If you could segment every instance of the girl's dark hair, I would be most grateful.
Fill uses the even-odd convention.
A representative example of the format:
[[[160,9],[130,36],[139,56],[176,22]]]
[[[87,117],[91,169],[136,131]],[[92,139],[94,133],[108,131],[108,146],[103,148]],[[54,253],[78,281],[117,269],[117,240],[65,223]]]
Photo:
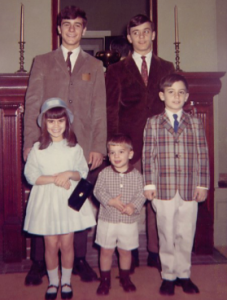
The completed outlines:
[[[44,113],[42,117],[41,130],[41,134],[39,140],[40,144],[39,148],[40,150],[45,149],[52,143],[52,140],[47,130],[47,119],[59,119],[65,117],[66,121],[66,128],[64,133],[63,134],[63,138],[67,140],[67,145],[70,147],[76,146],[77,142],[76,136],[71,127],[71,126],[68,115],[65,108],[61,107],[55,107],[48,110]]]

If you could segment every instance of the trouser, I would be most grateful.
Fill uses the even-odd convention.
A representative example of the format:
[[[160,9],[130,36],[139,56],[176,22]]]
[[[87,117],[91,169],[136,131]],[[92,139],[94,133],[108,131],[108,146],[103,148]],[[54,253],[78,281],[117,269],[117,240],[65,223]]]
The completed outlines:
[[[158,253],[159,251],[159,247],[158,236],[156,220],[156,214],[153,209],[150,201],[148,201],[146,209],[146,220],[147,232],[148,244],[147,242],[148,251],[151,252]],[[134,167],[142,173],[142,164],[141,159],[134,164]]]
[[[88,230],[82,230],[84,231],[79,231],[74,233],[74,256],[77,258],[86,256],[87,248],[87,242]],[[44,251],[45,253],[44,241],[43,236],[32,235],[31,240],[31,252],[30,256],[33,261],[44,261]]]

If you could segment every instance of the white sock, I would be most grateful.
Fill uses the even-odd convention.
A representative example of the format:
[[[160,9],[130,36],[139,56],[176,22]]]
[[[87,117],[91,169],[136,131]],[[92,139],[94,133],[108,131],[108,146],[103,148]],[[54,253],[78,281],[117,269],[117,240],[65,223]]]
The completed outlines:
[[[55,269],[51,270],[47,270],[49,281],[49,285],[53,285],[58,287],[59,283],[58,267]],[[48,293],[54,293],[56,292],[56,288],[53,287],[53,288],[48,289]]]
[[[61,283],[62,287],[64,284],[68,284],[69,286],[71,284],[71,280],[72,268],[71,269],[67,269],[63,267],[62,268],[62,272]],[[67,287],[63,287],[62,291],[65,292],[70,292],[71,290],[71,288],[66,286]]]

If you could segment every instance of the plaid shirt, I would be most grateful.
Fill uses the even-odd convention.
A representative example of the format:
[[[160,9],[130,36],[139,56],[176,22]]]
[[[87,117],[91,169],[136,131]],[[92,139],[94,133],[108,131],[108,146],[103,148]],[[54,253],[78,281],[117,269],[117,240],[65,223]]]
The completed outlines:
[[[158,199],[167,200],[172,199],[178,190],[183,200],[192,200],[194,192],[196,187],[202,187],[209,188],[209,168],[208,149],[204,129],[200,118],[193,117],[183,111],[177,133],[175,133],[165,112],[147,120],[147,122],[144,133],[143,162],[143,172],[145,185],[152,184],[156,186]]]
[[[99,174],[94,190],[94,194],[99,201],[100,202],[99,219],[109,222],[114,223],[133,223],[137,221],[141,210],[145,200],[143,193],[143,180],[142,176],[139,171],[134,168],[130,171],[125,173],[119,173],[112,168],[112,166],[109,166],[102,170]],[[132,203],[135,208],[134,214],[130,216],[123,214],[115,208],[108,205],[109,200],[116,197],[121,194],[121,201],[125,204]]]

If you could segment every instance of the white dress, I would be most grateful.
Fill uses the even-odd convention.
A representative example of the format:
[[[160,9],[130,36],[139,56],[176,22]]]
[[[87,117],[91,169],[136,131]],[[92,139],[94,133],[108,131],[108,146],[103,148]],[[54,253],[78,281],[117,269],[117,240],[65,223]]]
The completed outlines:
[[[39,142],[35,143],[28,157],[24,173],[28,182],[33,185],[27,207],[24,226],[24,230],[29,232],[29,233],[41,235],[50,235],[63,234],[71,232],[78,231],[94,226],[96,223],[90,202],[87,199],[79,212],[74,210],[68,206],[68,199],[78,182],[71,180],[71,186],[69,190],[59,187],[52,183],[43,185],[35,185],[36,180],[42,175],[52,175],[61,172],[70,170],[79,172],[82,178],[86,178],[88,171],[87,163],[84,157],[82,148],[78,144],[74,147],[68,147],[65,139],[60,142],[52,142],[49,147],[39,151]]]

